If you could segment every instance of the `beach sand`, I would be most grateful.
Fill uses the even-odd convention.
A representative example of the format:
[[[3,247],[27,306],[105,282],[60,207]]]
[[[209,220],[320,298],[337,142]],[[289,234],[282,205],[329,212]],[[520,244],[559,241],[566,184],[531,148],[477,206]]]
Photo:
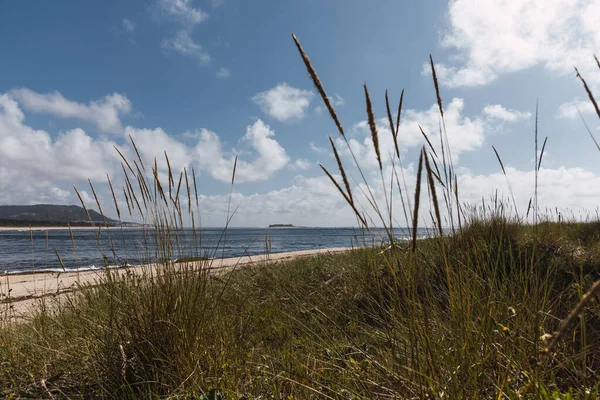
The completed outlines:
[[[105,270],[86,270],[78,272],[43,272],[16,274],[8,274],[0,276],[0,312],[4,310],[9,314],[12,320],[18,320],[30,315],[32,310],[38,306],[40,300],[47,297],[59,298],[78,289],[79,285],[95,285],[102,277]],[[230,258],[212,260],[208,268],[216,272],[265,262],[269,263],[292,260],[296,258],[314,255],[347,251],[352,248],[334,248],[328,249],[310,250]],[[161,267],[156,264],[143,265],[114,269],[118,274],[124,274],[130,271],[137,274]]]
[[[0,231],[42,231],[65,230],[69,230],[68,226],[9,226],[1,226]],[[121,227],[115,226],[109,226],[108,228],[102,225],[94,226],[71,226],[70,230],[90,230],[107,229],[111,230],[118,229],[139,229],[142,227],[132,226],[125,226]]]

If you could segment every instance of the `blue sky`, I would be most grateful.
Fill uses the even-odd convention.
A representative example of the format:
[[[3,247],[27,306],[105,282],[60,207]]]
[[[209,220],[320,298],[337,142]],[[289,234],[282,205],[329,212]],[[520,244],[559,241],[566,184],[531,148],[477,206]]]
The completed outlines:
[[[115,146],[132,156],[126,137],[133,136],[147,161],[167,151],[176,170],[194,167],[198,174],[205,225],[223,226],[230,187],[228,183],[235,154],[240,159],[233,201],[240,208],[232,224],[239,226],[261,226],[281,222],[301,225],[344,226],[355,224],[350,211],[318,166],[318,162],[335,171],[327,136],[340,139],[312,86],[290,35],[294,31],[310,56],[338,112],[373,190],[380,196],[370,135],[365,124],[363,82],[368,83],[378,119],[385,117],[384,92],[388,88],[394,108],[401,90],[405,88],[405,118],[399,134],[409,191],[414,184],[414,163],[423,144],[418,123],[435,139],[439,116],[434,107],[435,95],[427,64],[431,52],[438,67],[449,139],[464,201],[475,202],[495,192],[509,193],[490,145],[494,145],[502,155],[519,208],[525,208],[533,190],[533,130],[536,99],[540,102],[540,136],[549,138],[540,179],[540,205],[572,210],[595,209],[600,193],[600,158],[577,113],[578,108],[597,135],[598,120],[572,70],[575,64],[600,97],[600,72],[592,57],[600,52],[600,6],[597,2],[560,0],[410,1],[324,1],[142,0],[96,2],[64,1],[59,3],[23,1],[0,5],[0,47],[4,50],[0,70],[0,204],[78,203],[71,185],[77,185],[88,199],[87,177],[94,182],[102,199],[110,199],[105,174],[122,186]],[[382,153],[390,154],[389,130],[381,120]]]

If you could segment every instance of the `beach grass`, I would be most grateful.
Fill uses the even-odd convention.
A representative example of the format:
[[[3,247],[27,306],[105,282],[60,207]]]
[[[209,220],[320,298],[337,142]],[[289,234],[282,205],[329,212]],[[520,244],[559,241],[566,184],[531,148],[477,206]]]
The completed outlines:
[[[397,137],[401,133],[402,98],[394,120],[386,93],[387,114],[395,145],[390,173],[384,166],[371,94],[364,85],[367,115],[381,180],[386,194],[383,204],[373,192],[351,149],[342,125],[307,54],[294,35],[293,39],[312,81],[326,106],[348,153],[339,152],[337,141],[330,139],[339,174],[323,168],[364,229],[365,241],[382,243],[337,254],[324,254],[288,261],[215,272],[209,268],[217,254],[202,254],[199,235],[193,248],[180,248],[181,235],[196,235],[196,230],[184,230],[184,220],[199,221],[195,171],[174,174],[169,165],[166,181],[160,181],[158,165],[145,165],[138,152],[136,160],[123,159],[127,212],[145,217],[165,263],[159,268],[140,274],[120,274],[107,269],[98,285],[85,286],[65,297],[43,298],[37,311],[25,322],[4,324],[0,329],[0,395],[11,398],[103,398],[314,399],[463,399],[597,399],[600,383],[600,308],[594,300],[600,287],[600,223],[597,219],[582,221],[557,214],[539,212],[536,186],[529,210],[519,215],[514,199],[493,199],[480,205],[462,204],[443,117],[443,103],[432,58],[431,67],[441,124],[438,148],[423,131],[428,146],[420,150],[415,191],[407,191]],[[410,240],[398,240],[394,235],[396,217],[392,200],[400,198],[401,213],[412,232]],[[419,239],[417,233],[424,215],[428,215],[437,235]],[[352,176],[359,176],[366,185],[361,194],[352,193]],[[373,238],[369,226],[384,226],[384,237]],[[113,196],[119,219],[125,213]],[[339,154],[349,154],[351,169]],[[500,155],[495,153],[510,186]],[[367,202],[370,212],[365,212],[360,199]],[[169,262],[184,254],[179,263]],[[543,149],[535,168],[541,165]]]
[[[548,357],[544,353],[552,336],[592,282],[600,266],[600,223],[545,223],[535,237],[530,228],[501,219],[471,224],[460,237],[421,239],[416,254],[409,243],[399,243],[397,254],[386,248],[363,249],[235,270],[217,275],[206,275],[191,265],[150,277],[108,274],[102,285],[85,288],[56,307],[49,302],[30,322],[7,325],[0,332],[1,387],[5,396],[138,398],[219,394],[220,398],[425,398],[496,398],[501,392],[509,398],[553,398],[550,393],[569,393],[593,399],[597,392],[597,375],[600,308],[594,304],[587,308]],[[451,266],[452,289],[448,284],[441,246]],[[399,265],[411,265],[401,280],[394,271]]]

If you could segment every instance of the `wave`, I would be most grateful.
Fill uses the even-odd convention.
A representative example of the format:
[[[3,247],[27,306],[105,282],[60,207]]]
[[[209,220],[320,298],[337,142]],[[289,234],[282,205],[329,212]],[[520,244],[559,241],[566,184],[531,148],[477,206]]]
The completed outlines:
[[[127,264],[125,265],[115,265],[99,266],[93,265],[85,266],[77,268],[34,268],[21,268],[2,271],[0,272],[0,276],[3,275],[31,274],[40,273],[46,273],[50,272],[57,273],[70,273],[88,271],[110,269],[114,269],[134,267],[140,266],[142,265],[133,265]]]

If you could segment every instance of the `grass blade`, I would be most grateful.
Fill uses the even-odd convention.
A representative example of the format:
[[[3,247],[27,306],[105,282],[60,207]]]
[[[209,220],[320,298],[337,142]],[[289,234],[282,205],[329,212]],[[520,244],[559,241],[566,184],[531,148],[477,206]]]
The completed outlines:
[[[398,144],[397,139],[397,133],[393,122],[389,103],[388,94],[387,90],[386,89],[385,96],[387,114],[391,132],[393,139],[395,151],[398,158],[400,157]],[[399,114],[398,112],[398,116],[399,118]]]
[[[309,58],[303,49],[296,36],[292,32],[292,37],[308,71],[314,85],[319,93],[338,129],[340,135],[345,136],[343,128],[338,118],[334,108],[329,98],[326,93],[320,80]]]
[[[366,84],[364,84],[364,89],[368,119],[368,121],[371,133],[374,148],[379,166],[380,171],[382,171],[382,165],[379,145],[378,134],[376,123],[372,107],[372,105]]]
[[[539,157],[539,161],[537,169],[539,170],[541,167],[542,160],[546,145],[548,138],[549,137],[546,137],[543,143],[540,155]]]
[[[414,198],[415,202],[413,218],[413,223],[412,252],[416,251],[417,243],[418,214],[420,202],[421,180],[423,161],[423,155],[424,151],[422,150],[420,154],[419,159],[417,173],[417,179],[416,183],[415,196]]]
[[[421,126],[419,124],[419,128],[423,136],[427,142],[431,150],[435,156],[437,159],[438,157],[438,156],[428,137],[425,133]]]
[[[435,185],[434,178],[434,173],[429,163],[429,159],[423,147],[422,153],[424,154],[425,164],[427,172],[428,180],[429,187],[431,191],[431,195],[433,202],[434,210],[436,218],[440,236],[444,235],[443,234],[441,216],[438,201]]]
[[[435,91],[436,93],[437,102],[441,116],[444,117],[443,114],[443,110],[442,101],[440,93],[439,85],[436,72],[431,54],[430,55],[430,64],[432,72],[433,79]]]
[[[395,133],[397,137],[399,129],[400,124],[402,107],[403,105],[404,89],[402,89],[401,95],[400,97],[398,109],[397,111],[396,128]]]
[[[321,168],[329,178],[336,187],[353,210],[355,214],[362,224],[366,227],[367,227],[367,225],[366,221],[363,216],[359,213],[354,204],[335,179],[323,165],[319,163],[319,165]]]
[[[353,198],[352,193],[349,182],[346,175],[345,170],[342,163],[338,153],[335,145],[331,137],[332,136],[329,136],[329,140],[333,150],[336,161],[338,165],[339,170],[349,198],[350,201],[353,205]]]
[[[590,100],[591,101],[598,116],[600,119],[600,109],[595,99],[584,78],[582,77],[577,68],[575,68],[577,78],[579,78],[583,84],[586,92],[587,93]],[[598,59],[595,60],[598,61]]]

